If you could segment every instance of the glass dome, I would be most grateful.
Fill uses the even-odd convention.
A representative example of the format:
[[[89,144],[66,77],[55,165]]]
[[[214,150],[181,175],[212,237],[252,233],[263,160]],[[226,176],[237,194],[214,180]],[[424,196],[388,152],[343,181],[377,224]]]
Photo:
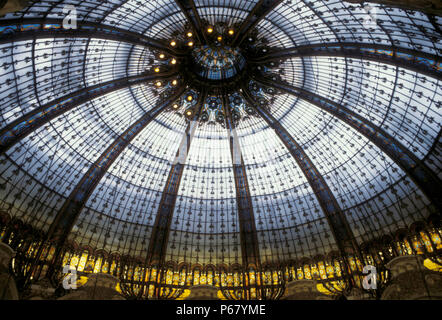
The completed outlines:
[[[233,49],[229,47],[211,47],[207,45],[196,49],[192,53],[195,65],[198,67],[197,72],[201,77],[213,80],[225,80],[231,78],[237,74],[237,72],[243,69],[245,65],[245,60],[237,49]]]
[[[441,144],[441,67],[440,16],[370,3],[370,11],[364,5],[340,1],[264,1],[194,0],[195,9],[187,7],[188,1],[168,1],[111,0],[58,1],[32,1],[28,8],[0,17],[0,104],[0,209],[57,239],[136,258],[204,265],[275,263],[323,255],[378,238],[440,212]],[[67,12],[77,20],[74,28],[65,28]]]

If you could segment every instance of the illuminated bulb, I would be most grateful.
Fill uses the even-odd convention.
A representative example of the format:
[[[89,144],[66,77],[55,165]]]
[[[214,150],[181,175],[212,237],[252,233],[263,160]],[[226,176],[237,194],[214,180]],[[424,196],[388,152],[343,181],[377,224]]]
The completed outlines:
[[[162,82],[158,81],[157,83],[156,81],[156,86],[159,87],[163,86],[162,85]]]
[[[160,56],[159,54],[160,59],[164,59],[165,57],[165,55],[161,53]]]
[[[188,32],[187,34],[187,38],[188,36],[189,38],[193,36],[194,35],[190,32]]]
[[[193,98],[190,94],[187,98],[187,99],[189,102],[193,100]]]
[[[173,86],[177,85],[177,80],[173,80],[172,83],[172,85],[175,85]]]
[[[217,39],[220,43],[222,41],[222,37],[220,36],[219,35]]]
[[[207,31],[210,35],[213,31],[213,28],[212,27],[208,27]]]
[[[176,46],[177,42],[176,44],[176,41],[171,41],[170,45],[173,47]]]
[[[156,67],[158,68],[156,68],[153,70],[157,73],[160,72],[160,68]]]
[[[179,105],[178,104],[174,104],[173,107],[174,109],[178,109],[179,107]]]
[[[186,113],[189,117],[192,113],[190,110],[186,112]]]
[[[191,41],[189,41],[188,43],[188,47],[189,45],[190,47],[194,45],[195,44]]]
[[[232,29],[231,29],[228,31],[229,35],[233,35],[234,34],[234,30]]]
[[[177,62],[177,60],[176,59],[172,59],[171,62],[171,64],[175,65]]]

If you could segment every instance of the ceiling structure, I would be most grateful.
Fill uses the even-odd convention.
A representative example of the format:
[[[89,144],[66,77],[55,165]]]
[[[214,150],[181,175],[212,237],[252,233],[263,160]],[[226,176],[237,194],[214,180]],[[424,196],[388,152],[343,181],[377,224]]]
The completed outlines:
[[[198,264],[233,264],[256,265],[324,255],[332,251],[357,252],[359,244],[395,231],[440,212],[441,144],[441,70],[440,65],[441,35],[434,25],[440,25],[440,17],[372,4],[376,22],[363,5],[337,1],[229,1],[225,0],[97,1],[35,1],[23,10],[0,18],[1,69],[0,84],[0,208],[63,243],[68,241],[153,262],[171,261]],[[63,29],[64,5],[74,5],[78,17],[76,29]]]

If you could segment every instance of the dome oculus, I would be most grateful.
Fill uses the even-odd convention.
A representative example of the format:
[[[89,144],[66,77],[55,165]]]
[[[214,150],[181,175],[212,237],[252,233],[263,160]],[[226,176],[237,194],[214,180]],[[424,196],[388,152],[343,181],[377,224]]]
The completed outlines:
[[[238,74],[245,66],[246,62],[239,49],[226,46],[218,46],[220,47],[206,45],[194,49],[192,53],[193,60],[196,66],[196,73],[200,76],[212,80],[222,80],[231,78]]]

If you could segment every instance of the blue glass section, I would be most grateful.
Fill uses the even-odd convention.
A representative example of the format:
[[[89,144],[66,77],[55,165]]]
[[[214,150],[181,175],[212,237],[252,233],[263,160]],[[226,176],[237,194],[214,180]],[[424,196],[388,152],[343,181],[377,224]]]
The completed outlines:
[[[245,60],[238,49],[233,49],[229,47],[212,47],[207,45],[194,49],[193,56],[194,60],[199,67],[196,71],[201,77],[213,80],[219,80],[231,78],[244,68],[245,64]]]

